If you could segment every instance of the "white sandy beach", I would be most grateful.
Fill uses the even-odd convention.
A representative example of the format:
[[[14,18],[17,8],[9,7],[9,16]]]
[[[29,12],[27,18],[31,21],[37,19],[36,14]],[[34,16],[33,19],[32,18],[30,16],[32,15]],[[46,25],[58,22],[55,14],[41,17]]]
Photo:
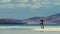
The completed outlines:
[[[45,28],[43,29],[40,28],[40,26],[0,26],[0,34],[47,34],[51,33],[51,34],[55,34],[59,33],[60,34],[60,26],[45,26]],[[52,31],[53,31],[54,32],[52,32]],[[56,31],[56,32],[55,33],[55,31]]]
[[[33,30],[31,31],[60,31],[60,26],[45,26],[44,29],[41,29],[40,26],[0,26],[0,29],[6,29],[17,28],[17,29],[20,28],[28,28],[29,30],[29,28]]]
[[[56,28],[52,27],[54,28],[45,28],[43,29],[39,28],[35,28],[32,30],[39,31],[60,31],[60,28]]]

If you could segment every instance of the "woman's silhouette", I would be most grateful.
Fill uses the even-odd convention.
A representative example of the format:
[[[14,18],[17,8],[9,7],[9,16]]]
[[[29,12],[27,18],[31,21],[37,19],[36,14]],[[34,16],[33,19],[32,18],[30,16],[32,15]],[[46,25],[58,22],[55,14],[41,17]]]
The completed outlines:
[[[44,23],[43,25],[44,20],[43,19],[39,21],[42,23],[40,23],[41,27],[41,29],[44,29]]]

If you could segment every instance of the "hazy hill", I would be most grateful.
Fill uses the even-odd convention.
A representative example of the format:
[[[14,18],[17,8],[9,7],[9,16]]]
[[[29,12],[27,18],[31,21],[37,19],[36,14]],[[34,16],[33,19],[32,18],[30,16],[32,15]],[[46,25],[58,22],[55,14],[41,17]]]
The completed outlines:
[[[23,21],[27,24],[40,24],[40,19],[43,17],[32,17],[27,19],[26,19]],[[45,20],[45,17],[42,18]]]
[[[60,13],[56,13],[58,14],[51,15],[47,17],[43,17],[44,23],[45,24],[60,24]],[[30,17],[32,18],[25,19],[23,22],[27,24],[40,24],[40,21],[42,17]]]
[[[47,20],[54,23],[59,24],[60,24],[60,13],[58,13],[47,17]]]
[[[14,19],[0,19],[0,24],[17,24],[15,23],[19,24],[18,23],[22,24],[22,20]]]
[[[15,19],[0,19],[0,24],[17,24],[15,23],[20,24],[18,23],[23,24],[40,24],[40,19],[41,21],[42,17],[30,17],[32,18],[23,19],[25,20]],[[51,15],[47,17],[43,17],[44,23],[45,24],[60,24],[60,13],[56,13],[58,14]]]

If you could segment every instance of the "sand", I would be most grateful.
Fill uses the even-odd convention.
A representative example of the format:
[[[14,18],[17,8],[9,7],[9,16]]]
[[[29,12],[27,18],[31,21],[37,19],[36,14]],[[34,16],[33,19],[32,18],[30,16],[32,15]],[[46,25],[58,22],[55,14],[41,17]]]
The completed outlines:
[[[0,26],[0,29],[6,29],[17,28],[28,28],[29,29],[30,28],[34,31],[60,31],[60,26],[45,26],[44,29],[41,29],[40,26],[22,26],[24,27],[20,26]]]
[[[60,26],[59,28],[55,27],[51,27],[53,28],[49,27],[47,28],[42,29],[40,28],[35,28],[32,30],[39,31],[60,31]]]

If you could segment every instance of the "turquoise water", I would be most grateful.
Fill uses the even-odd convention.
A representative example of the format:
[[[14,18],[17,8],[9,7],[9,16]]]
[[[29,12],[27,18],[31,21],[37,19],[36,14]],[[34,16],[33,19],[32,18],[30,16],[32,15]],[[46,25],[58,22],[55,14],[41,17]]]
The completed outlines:
[[[30,25],[26,24],[21,25],[23,24],[0,24],[0,34],[60,34],[60,32],[55,32],[57,31],[53,32],[55,31],[51,32],[46,31],[48,32],[42,31],[36,31],[32,29],[36,28],[40,28],[40,25],[38,24],[33,24],[35,25],[29,24]],[[53,25],[49,24],[51,25],[46,25],[44,26],[51,27],[53,26],[54,27],[60,27],[59,25]]]
[[[40,24],[0,24],[0,26],[40,26]],[[44,26],[60,26],[60,24],[44,24]]]

